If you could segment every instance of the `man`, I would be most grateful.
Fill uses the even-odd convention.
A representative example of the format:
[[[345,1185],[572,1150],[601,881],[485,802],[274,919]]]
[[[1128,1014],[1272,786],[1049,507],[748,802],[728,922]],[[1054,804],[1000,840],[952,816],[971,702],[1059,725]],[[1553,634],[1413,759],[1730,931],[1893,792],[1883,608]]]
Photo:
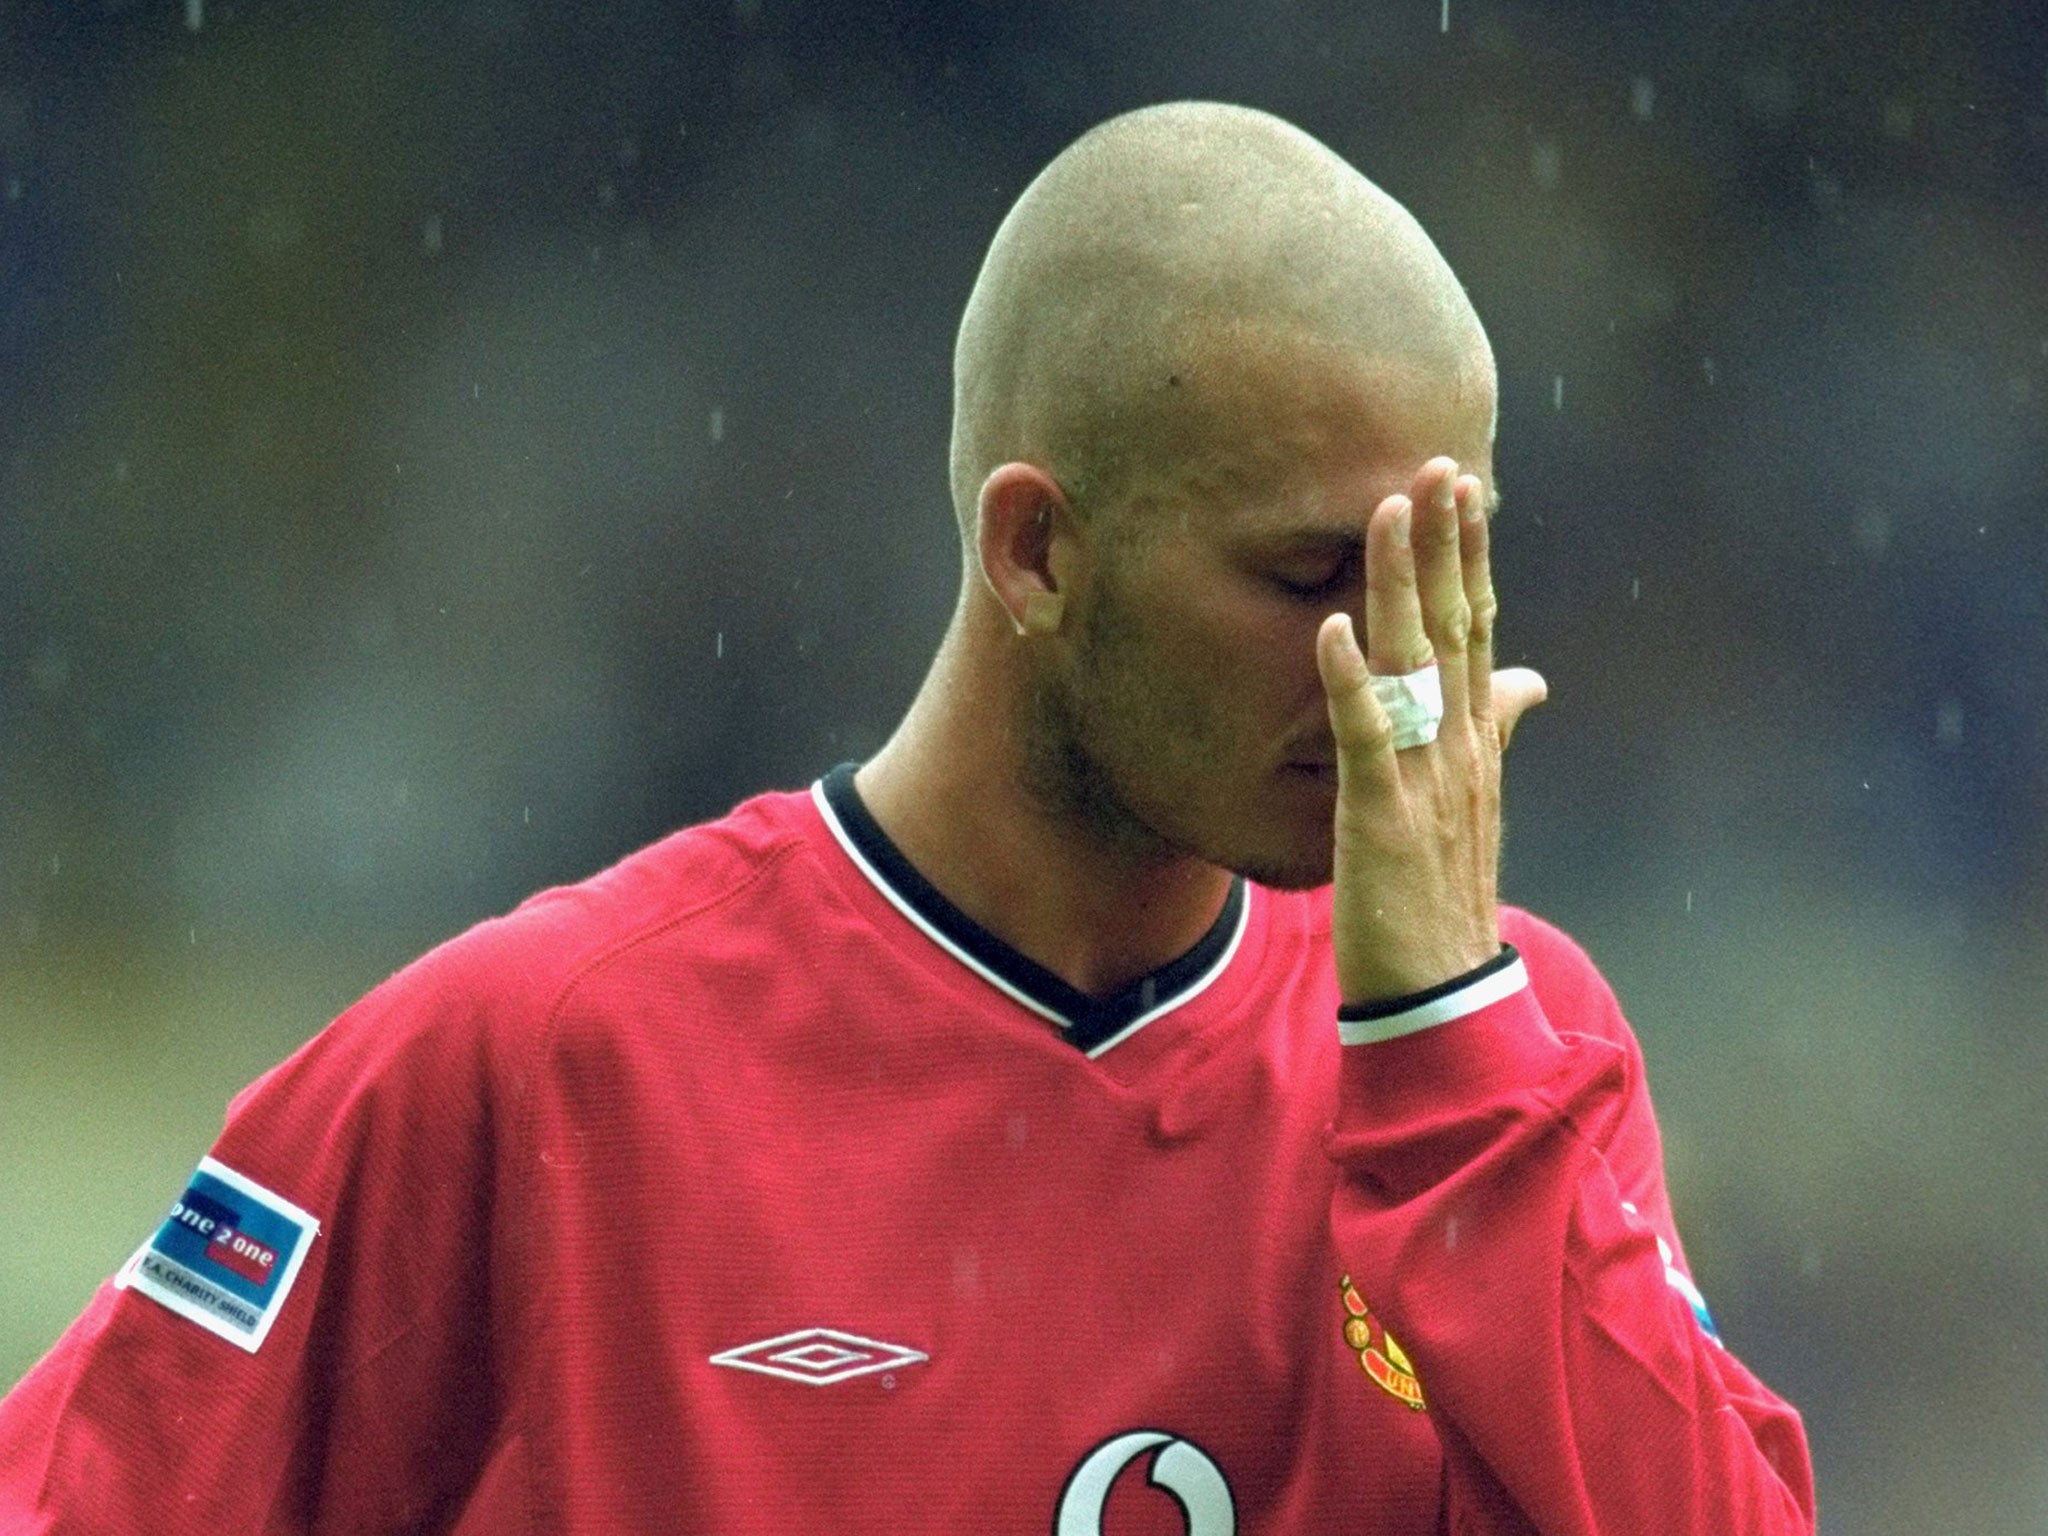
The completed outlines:
[[[886,748],[801,794],[768,795],[472,931],[385,984],[247,1094],[164,1226],[0,1409],[0,1536],[67,1531],[962,1532],[1776,1533],[1812,1530],[1812,1483],[1800,1422],[1721,1345],[1683,1265],[1635,1041],[1590,963],[1564,936],[1496,901],[1499,742],[1541,681],[1492,671],[1487,531],[1496,382],[1486,338],[1453,276],[1413,219],[1320,144],[1263,113],[1186,103],[1118,117],[1069,148],[1026,191],[997,234],[959,332],[952,482],[964,549],[961,601],[925,686]]]

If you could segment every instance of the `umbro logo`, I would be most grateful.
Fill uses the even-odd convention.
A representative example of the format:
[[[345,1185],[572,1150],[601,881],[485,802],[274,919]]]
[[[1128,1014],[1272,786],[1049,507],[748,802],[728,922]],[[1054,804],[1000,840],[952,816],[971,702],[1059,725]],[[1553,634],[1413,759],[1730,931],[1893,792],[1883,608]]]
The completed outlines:
[[[898,1369],[927,1361],[930,1357],[921,1351],[829,1328],[813,1327],[721,1351],[709,1357],[711,1364],[762,1373],[816,1386],[828,1385],[866,1375]]]

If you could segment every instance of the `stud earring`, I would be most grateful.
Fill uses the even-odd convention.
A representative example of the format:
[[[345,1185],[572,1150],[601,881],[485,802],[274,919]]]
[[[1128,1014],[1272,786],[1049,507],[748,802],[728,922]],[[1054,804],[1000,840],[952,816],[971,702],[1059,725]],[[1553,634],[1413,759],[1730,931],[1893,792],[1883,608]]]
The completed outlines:
[[[1059,592],[1033,592],[1025,598],[1023,612],[1018,624],[1019,634],[1049,634],[1058,631],[1063,618],[1064,598]]]

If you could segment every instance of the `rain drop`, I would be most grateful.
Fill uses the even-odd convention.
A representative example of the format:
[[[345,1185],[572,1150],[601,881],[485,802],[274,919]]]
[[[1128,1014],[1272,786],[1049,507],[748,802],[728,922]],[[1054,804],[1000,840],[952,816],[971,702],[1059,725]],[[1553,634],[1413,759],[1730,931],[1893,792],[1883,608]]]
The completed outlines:
[[[724,647],[722,630],[716,632],[715,637],[714,655],[716,659],[722,659]]]
[[[1552,397],[1554,410],[1561,411],[1564,397],[1564,382],[1563,375],[1554,375]]]
[[[196,33],[202,29],[204,18],[204,0],[185,0],[184,21],[188,31]]]
[[[1555,189],[1561,177],[1562,161],[1561,149],[1554,139],[1538,139],[1531,147],[1531,172],[1538,185],[1545,190]]]
[[[724,436],[725,426],[724,412],[722,408],[713,408],[709,417],[709,437],[712,444],[722,442]]]
[[[1630,88],[1630,111],[1638,121],[1649,121],[1653,113],[1656,93],[1654,83],[1647,77],[1639,76],[1632,80]]]
[[[430,256],[440,254],[443,248],[444,232],[443,222],[440,214],[433,214],[423,221],[421,233],[422,249]]]
[[[1450,26],[1450,0],[1442,0],[1440,19],[1440,31],[1447,34]]]

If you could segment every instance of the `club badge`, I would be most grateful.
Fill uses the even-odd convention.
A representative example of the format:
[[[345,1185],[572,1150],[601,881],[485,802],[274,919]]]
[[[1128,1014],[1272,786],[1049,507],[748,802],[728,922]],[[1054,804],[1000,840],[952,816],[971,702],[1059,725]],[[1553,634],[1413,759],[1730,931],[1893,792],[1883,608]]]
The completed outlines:
[[[1423,1391],[1409,1358],[1373,1314],[1347,1274],[1340,1279],[1340,1291],[1346,1315],[1342,1331],[1346,1345],[1355,1352],[1365,1373],[1383,1390],[1418,1412],[1426,1408]]]

